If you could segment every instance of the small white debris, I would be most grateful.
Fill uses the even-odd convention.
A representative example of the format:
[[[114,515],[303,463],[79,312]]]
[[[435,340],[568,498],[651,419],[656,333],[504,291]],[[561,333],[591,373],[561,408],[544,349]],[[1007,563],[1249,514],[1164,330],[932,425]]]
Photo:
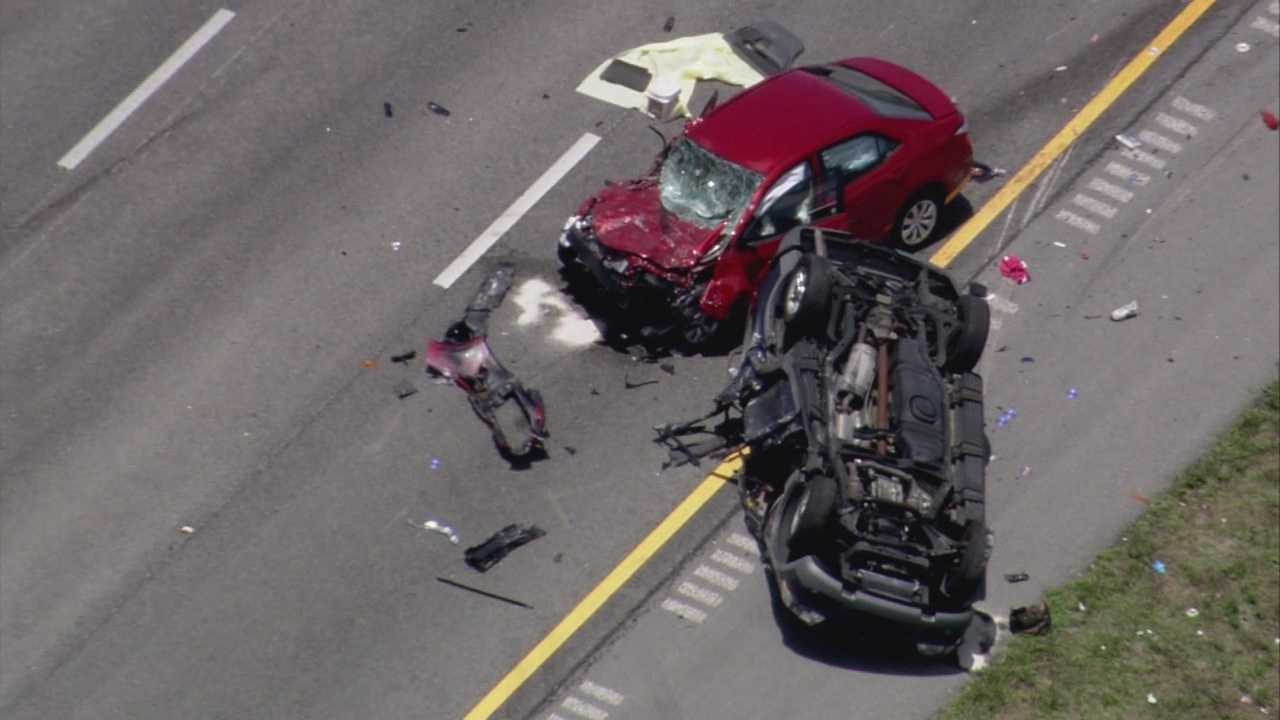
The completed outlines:
[[[1134,150],[1141,146],[1141,142],[1131,136],[1123,134],[1116,134],[1115,139],[1129,150]]]
[[[1237,52],[1244,53],[1251,51],[1251,45],[1246,42],[1241,42],[1236,44],[1235,48]]]
[[[1149,215],[1153,213],[1153,210],[1150,208],[1146,208],[1145,211],[1145,213]]]
[[[1196,635],[1202,638],[1205,634],[1203,630],[1196,630]]]
[[[1062,248],[1067,248],[1066,244],[1058,241],[1054,241],[1052,244],[1057,247]]]
[[[1082,612],[1086,612],[1087,608],[1086,604],[1079,600],[1077,605],[1078,611]]]
[[[1105,645],[1100,645],[1100,650],[1105,652],[1107,650],[1107,646],[1104,644]]]
[[[182,534],[189,535],[194,534],[195,530],[192,526],[184,525],[179,530]]]
[[[1154,693],[1147,693],[1147,702],[1152,705],[1159,703]]]
[[[1067,70],[1069,66],[1065,65],[1060,65],[1055,68],[1055,72],[1062,72]]]
[[[1252,698],[1246,694],[1240,697],[1240,703],[1247,705],[1252,704]]]
[[[1111,320],[1119,322],[1131,318],[1139,314],[1139,306],[1136,300],[1115,309],[1110,314]]]
[[[393,251],[397,251],[399,250],[401,246],[401,242],[399,241],[394,241],[392,242],[391,243],[391,247]]]
[[[1185,612],[1186,616],[1189,618],[1194,618],[1198,617],[1199,613],[1198,609],[1193,607],[1189,607]]]

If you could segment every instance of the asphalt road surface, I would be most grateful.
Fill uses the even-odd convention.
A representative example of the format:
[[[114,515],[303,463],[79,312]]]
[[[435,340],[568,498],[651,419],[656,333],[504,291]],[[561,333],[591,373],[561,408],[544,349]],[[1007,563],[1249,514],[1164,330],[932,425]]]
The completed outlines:
[[[558,294],[553,245],[564,218],[604,180],[640,173],[658,147],[643,118],[573,92],[582,76],[614,52],[664,38],[662,20],[675,14],[674,36],[729,30],[755,18],[775,18],[806,40],[805,61],[874,53],[917,69],[953,94],[969,117],[978,158],[1014,171],[1182,8],[1182,3],[1071,1],[1015,9],[971,3],[706,2],[694,9],[579,0],[526,4],[273,1],[250,3],[21,1],[0,9],[0,715],[17,718],[285,717],[460,718],[699,482],[705,470],[658,471],[663,454],[649,442],[651,425],[696,414],[725,380],[725,358],[676,358],[673,376],[590,340],[590,328]],[[1277,52],[1269,3],[1221,1],[1033,188],[952,265],[960,277],[981,276],[1003,302],[985,366],[989,411],[1016,405],[1019,418],[993,435],[994,572],[1026,568],[1034,582],[992,592],[993,612],[1071,574],[1140,508],[1129,497],[1156,489],[1277,369],[1276,138],[1256,121],[1259,107],[1275,108]],[[500,717],[591,716],[590,705],[618,717],[923,716],[963,679],[948,668],[782,638],[759,567],[738,544],[732,498],[722,491],[502,707]],[[547,397],[552,436],[549,460],[517,472],[503,464],[459,391],[424,381],[421,350],[458,315],[483,273],[501,259],[517,266],[516,290],[492,321],[492,346],[505,363]],[[587,131],[603,138],[449,291],[430,281]],[[69,150],[221,9],[236,13],[80,162],[65,163]],[[468,546],[510,522],[536,522],[549,533],[482,576],[463,566],[458,546],[410,524],[430,517],[453,525]],[[1161,111],[1196,124],[1159,172],[1115,156],[1114,132],[1161,131]],[[1105,221],[1073,200],[1116,161],[1150,178]],[[988,268],[1009,245],[1031,263],[1033,282],[1013,289]],[[684,582],[715,588],[709,577],[738,580],[715,607],[678,590]],[[661,604],[674,597],[711,609],[702,623],[679,619]],[[1125,324],[1089,318],[1137,297],[1145,311]],[[504,604],[437,581],[453,579],[533,606]],[[971,185],[966,198],[978,208],[1000,185]],[[1063,210],[1098,222],[1093,234],[1058,217]],[[1213,113],[1207,120],[1172,105],[1179,96]],[[393,388],[407,378],[420,392],[401,401]],[[419,356],[403,367],[388,358],[410,348]]]

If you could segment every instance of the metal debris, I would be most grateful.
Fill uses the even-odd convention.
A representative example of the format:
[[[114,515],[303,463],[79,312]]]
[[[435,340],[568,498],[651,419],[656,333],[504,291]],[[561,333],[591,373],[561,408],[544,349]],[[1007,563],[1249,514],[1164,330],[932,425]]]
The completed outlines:
[[[485,597],[528,609],[533,609],[532,606],[523,602],[494,593],[489,592],[448,579],[441,577],[436,577],[437,581],[447,585],[471,592]]]
[[[1116,141],[1131,151],[1141,147],[1142,143],[1131,136],[1123,134],[1117,134],[1115,137]]]
[[[444,535],[449,539],[451,543],[456,545],[460,543],[460,539],[453,528],[434,519],[429,519],[421,523],[417,523],[413,521],[408,521],[411,526]]]
[[[465,550],[465,560],[468,565],[479,572],[485,572],[504,558],[513,550],[536,539],[543,537],[546,533],[535,525],[522,526],[511,524],[501,529],[483,543]]]
[[[1030,579],[1030,574],[1023,572],[1018,572],[1014,573],[1006,573],[1003,578],[1010,583],[1019,583],[1027,581]]]
[[[406,363],[416,357],[416,350],[409,350],[400,354],[391,356],[390,361],[394,363]]]
[[[434,102],[428,102],[428,109],[435,114],[443,116],[450,116],[451,112],[446,108]]]
[[[1139,315],[1139,306],[1136,300],[1113,310],[1110,314],[1111,320],[1119,322]]]

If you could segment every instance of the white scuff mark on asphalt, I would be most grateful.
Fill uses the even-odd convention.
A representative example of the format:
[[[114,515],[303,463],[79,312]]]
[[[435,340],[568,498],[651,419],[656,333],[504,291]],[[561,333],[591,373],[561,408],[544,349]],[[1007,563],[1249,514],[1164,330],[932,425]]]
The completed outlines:
[[[573,307],[558,290],[540,278],[531,278],[523,283],[512,298],[513,303],[522,311],[516,320],[517,325],[525,327],[539,323],[547,312],[555,313],[554,324],[548,337],[570,347],[581,347],[599,342],[603,337],[596,325]]]
[[[447,289],[490,248],[600,141],[600,137],[592,133],[585,133],[567,150],[522,194],[506,209],[451,263],[435,278],[434,284]]]
[[[1016,314],[1019,309],[1019,305],[994,293],[989,293],[985,298],[992,310],[1008,314]]]
[[[76,167],[167,81],[206,44],[226,26],[235,15],[231,10],[220,9],[207,21],[136,88],[126,97],[57,162],[58,166],[70,170]]]

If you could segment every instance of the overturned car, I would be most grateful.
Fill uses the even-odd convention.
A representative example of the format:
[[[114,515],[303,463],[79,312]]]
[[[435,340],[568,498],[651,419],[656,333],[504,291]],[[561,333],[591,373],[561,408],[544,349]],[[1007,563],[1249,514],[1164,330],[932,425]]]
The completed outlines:
[[[748,448],[739,487],[747,524],[761,544],[783,604],[805,624],[850,617],[877,618],[909,630],[918,650],[937,655],[955,649],[974,617],[973,603],[984,595],[990,540],[984,513],[985,469],[990,453],[983,425],[983,385],[975,370],[986,341],[990,319],[984,289],[974,284],[962,293],[945,273],[902,252],[856,242],[844,233],[802,227],[785,237],[749,319],[743,358],[730,385],[718,396],[716,412],[692,423],[659,428],[659,436],[691,460],[699,448],[680,439],[706,430],[710,417],[728,415],[713,431],[726,438],[723,446]]]

